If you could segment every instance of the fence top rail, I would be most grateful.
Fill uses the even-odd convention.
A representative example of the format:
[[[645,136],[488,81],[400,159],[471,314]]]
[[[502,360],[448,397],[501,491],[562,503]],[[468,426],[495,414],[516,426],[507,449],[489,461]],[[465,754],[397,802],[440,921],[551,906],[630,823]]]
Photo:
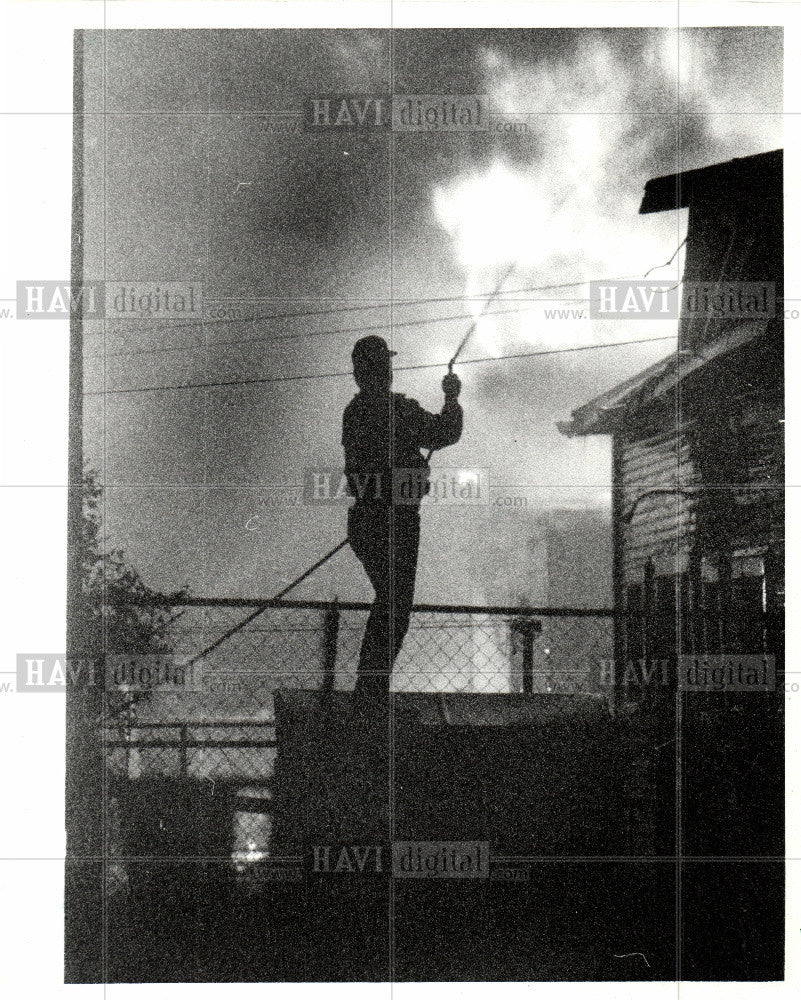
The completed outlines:
[[[275,719],[248,719],[217,721],[210,721],[206,720],[198,721],[186,720],[176,721],[172,720],[168,721],[111,720],[107,721],[107,728],[112,729],[124,728],[129,729],[184,729],[271,728],[275,727]]]
[[[277,740],[271,739],[244,738],[227,740],[215,739],[187,739],[169,738],[142,739],[103,739],[103,745],[109,749],[182,749],[250,749],[257,750],[274,748],[278,746]]]
[[[372,606],[370,602],[348,601],[285,600],[281,599],[184,597],[175,599],[165,596],[161,598],[119,601],[115,603],[119,606],[129,605],[159,607],[173,607],[267,608],[308,610],[369,611]],[[413,605],[412,612],[440,614],[474,614],[508,616],[573,617],[613,617],[614,613],[610,608],[500,606],[494,605],[447,604],[422,603]]]
[[[252,729],[266,728],[271,730],[275,725],[275,719],[227,719],[223,722],[211,722],[207,719],[195,722],[190,719],[182,720],[178,722],[171,720],[164,722],[156,722],[149,720],[141,722],[137,719],[130,720],[116,719],[106,722],[106,728],[111,729]]]

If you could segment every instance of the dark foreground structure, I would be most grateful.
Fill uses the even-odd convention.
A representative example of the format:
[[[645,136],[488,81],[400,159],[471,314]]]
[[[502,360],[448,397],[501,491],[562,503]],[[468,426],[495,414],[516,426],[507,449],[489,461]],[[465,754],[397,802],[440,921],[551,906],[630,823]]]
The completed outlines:
[[[702,899],[722,936],[744,893],[742,857],[760,887],[747,905],[752,925],[782,927],[784,830],[784,491],[783,155],[778,150],[650,180],[646,186],[640,213],[689,209],[678,348],[669,357],[575,410],[560,430],[569,435],[605,434],[612,438],[615,635],[615,691],[617,705],[672,726],[676,737],[675,788],[679,819],[675,847],[691,880],[681,899],[681,918],[692,927],[693,900]],[[734,663],[745,657],[776,664],[765,690],[732,689],[708,674],[696,690],[681,690],[688,662]],[[770,945],[771,969],[781,966],[783,932]],[[724,306],[705,309],[705,296]]]
[[[354,715],[350,693],[358,667],[343,670],[343,648],[355,649],[368,609],[355,603],[174,599],[183,614],[168,649],[184,660],[203,657],[207,686],[195,695],[109,705],[101,686],[68,691],[66,920],[65,979],[69,983],[152,982],[775,980],[783,978],[784,909],[782,323],[779,315],[711,318],[684,310],[677,353],[574,411],[565,433],[611,435],[613,448],[614,638],[608,644],[610,609],[412,607],[410,690],[391,695],[384,713]],[[772,282],[778,302],[782,294],[782,157],[776,152],[653,180],[646,187],[642,212],[690,209],[685,283]],[[772,691],[681,690],[679,656],[774,657],[778,680]],[[98,618],[74,616],[69,651],[83,654],[120,608],[108,602]],[[432,847],[477,867],[417,878],[411,862]],[[582,659],[601,668],[564,691],[556,668]],[[451,693],[454,684],[505,683],[505,693]],[[236,673],[235,696],[212,685]]]
[[[110,981],[666,980],[683,979],[760,980],[781,978],[783,865],[757,861],[738,843],[730,862],[678,855],[672,838],[676,828],[675,744],[656,723],[609,714],[606,699],[597,695],[397,695],[388,718],[367,727],[353,712],[347,692],[292,690],[275,694],[278,753],[270,785],[273,822],[269,853],[243,852],[233,865],[228,834],[234,809],[265,809],[254,787],[247,803],[235,783],[180,778],[116,783],[116,800],[123,837],[107,870],[119,869],[124,888],[107,896],[104,976]],[[482,866],[467,877],[414,876],[393,853],[412,859],[432,844],[439,850],[484,851]]]
[[[665,359],[575,410],[559,430],[570,436],[610,435],[613,449],[613,524],[617,660],[672,658],[678,653],[768,653],[781,657],[783,643],[784,571],[784,486],[783,215],[782,150],[655,179],[646,185],[641,214],[689,208],[678,348]],[[723,309],[707,310],[704,302],[716,300]]]

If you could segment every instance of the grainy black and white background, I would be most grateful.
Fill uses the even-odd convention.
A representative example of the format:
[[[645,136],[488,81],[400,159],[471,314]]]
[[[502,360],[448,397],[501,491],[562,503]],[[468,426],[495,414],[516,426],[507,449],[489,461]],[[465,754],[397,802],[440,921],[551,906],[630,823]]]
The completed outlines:
[[[677,653],[771,654],[782,664],[783,528],[781,309],[768,323],[697,324],[685,317],[589,318],[591,280],[636,279],[773,282],[782,297],[782,29],[736,27],[699,29],[171,30],[78,32],[75,43],[74,280],[106,281],[107,304],[119,290],[190,282],[203,293],[199,315],[83,317],[73,323],[73,469],[86,469],[83,507],[73,523],[72,654],[168,652],[183,662],[203,658],[196,691],[69,695],[66,978],[71,982],[772,980],[783,978],[783,733],[780,693],[677,692],[674,685],[613,684],[604,663],[657,662],[674,675]],[[476,327],[457,363],[466,422],[460,443],[434,457],[432,473],[464,483],[484,469],[483,502],[424,504],[415,614],[392,680],[395,693],[384,744],[363,734],[348,707],[370,590],[360,564],[346,547],[277,604],[241,624],[344,537],[345,505],[307,502],[308,470],[342,469],[341,414],[354,392],[349,351],[361,335],[380,332],[397,352],[394,388],[438,411],[446,365],[471,323]],[[480,132],[307,127],[309,101],[373,95],[481,95],[489,119]],[[386,869],[393,841],[488,843],[487,877],[416,880],[357,870],[352,848],[382,849]],[[314,849],[324,845],[356,870],[315,871]],[[701,177],[687,172],[753,156]],[[647,182],[668,179],[643,203]]]

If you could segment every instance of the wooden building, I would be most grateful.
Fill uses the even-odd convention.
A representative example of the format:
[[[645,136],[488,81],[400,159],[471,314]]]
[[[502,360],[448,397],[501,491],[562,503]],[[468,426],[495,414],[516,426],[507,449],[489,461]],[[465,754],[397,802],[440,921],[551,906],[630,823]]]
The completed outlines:
[[[783,219],[782,150],[778,150],[650,180],[645,187],[640,213],[689,209],[677,350],[663,360],[573,411],[571,420],[557,426],[566,435],[610,434],[613,454],[613,539],[616,665],[620,666],[637,660],[675,662],[676,653],[773,653],[781,668],[784,575],[783,436]],[[704,292],[728,297],[723,310],[706,310],[698,303]],[[731,298],[746,289],[745,306]],[[750,313],[747,295],[760,294]]]

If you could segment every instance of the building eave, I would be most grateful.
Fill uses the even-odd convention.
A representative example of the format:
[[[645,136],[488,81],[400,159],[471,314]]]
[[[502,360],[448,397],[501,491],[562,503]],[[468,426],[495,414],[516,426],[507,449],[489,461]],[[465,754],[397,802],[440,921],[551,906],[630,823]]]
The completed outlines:
[[[639,213],[646,214],[688,207],[692,203],[703,198],[715,200],[730,197],[734,193],[740,192],[750,200],[756,200],[782,197],[783,171],[783,149],[778,149],[767,152],[738,158],[700,168],[675,173],[651,179],[646,183]]]
[[[664,359],[573,411],[570,420],[557,422],[556,426],[563,435],[570,437],[613,433],[640,411],[662,398],[685,379],[711,363],[764,335],[772,322],[768,320],[744,322],[718,340],[705,347],[702,353],[673,352]]]
[[[675,361],[676,355],[674,351],[670,355],[650,366],[635,376],[619,384],[572,411],[570,420],[557,422],[556,426],[563,435],[570,437],[612,433],[633,396],[652,379],[660,377]]]

